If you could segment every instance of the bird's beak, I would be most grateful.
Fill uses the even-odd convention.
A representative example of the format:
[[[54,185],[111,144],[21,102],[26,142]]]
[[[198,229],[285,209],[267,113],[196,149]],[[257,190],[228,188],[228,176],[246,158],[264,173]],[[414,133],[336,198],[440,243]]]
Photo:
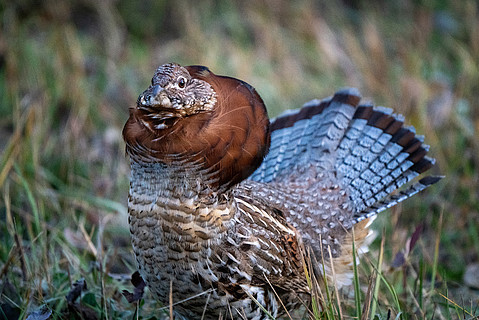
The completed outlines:
[[[150,109],[151,107],[170,108],[172,104],[165,91],[164,88],[158,85],[151,86],[140,95],[137,102],[137,108],[142,109]]]

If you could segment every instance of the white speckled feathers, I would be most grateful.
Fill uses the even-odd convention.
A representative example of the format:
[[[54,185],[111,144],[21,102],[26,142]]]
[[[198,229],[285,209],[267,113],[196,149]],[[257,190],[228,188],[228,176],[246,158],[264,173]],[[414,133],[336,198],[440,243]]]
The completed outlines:
[[[302,109],[287,112],[272,121],[271,128],[271,144],[270,151],[259,168],[249,178],[255,181],[268,183],[294,179],[304,179],[329,180],[331,184],[337,184],[346,192],[349,199],[348,207],[355,216],[345,226],[347,230],[352,224],[369,217],[404,200],[439,180],[441,177],[427,177],[401,191],[396,195],[389,195],[435,164],[433,159],[426,156],[429,146],[423,144],[423,136],[416,136],[414,127],[403,127],[403,116],[392,114],[392,110],[367,104],[360,105],[360,94],[354,89],[344,89],[330,98],[322,100],[314,100],[304,105]],[[317,177],[304,175],[303,172],[310,166],[314,166]]]

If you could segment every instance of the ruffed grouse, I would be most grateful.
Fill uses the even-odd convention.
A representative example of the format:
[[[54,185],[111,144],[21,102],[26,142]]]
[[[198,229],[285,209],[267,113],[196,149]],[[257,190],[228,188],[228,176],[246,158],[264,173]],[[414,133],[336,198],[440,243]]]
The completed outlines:
[[[270,122],[263,101],[253,87],[243,81],[215,74],[203,66],[182,66],[173,63],[160,66],[156,71],[151,84],[139,97],[124,128],[123,133],[131,163],[131,179],[128,206],[132,242],[140,273],[155,297],[168,306],[171,285],[175,314],[182,319],[213,319],[224,318],[269,319],[263,309],[275,317],[297,308],[308,301],[310,296],[302,253],[309,250],[314,256],[313,270],[317,276],[326,276],[332,282],[330,250],[334,261],[336,286],[350,285],[352,276],[352,227],[357,248],[367,242],[369,224],[377,214],[438,181],[439,177],[426,177],[396,193],[391,193],[431,167],[435,161],[425,156],[429,148],[411,127],[403,127],[403,118],[386,109],[360,103],[360,95],[355,89],[345,89],[324,100],[313,100],[298,110],[286,112]]]

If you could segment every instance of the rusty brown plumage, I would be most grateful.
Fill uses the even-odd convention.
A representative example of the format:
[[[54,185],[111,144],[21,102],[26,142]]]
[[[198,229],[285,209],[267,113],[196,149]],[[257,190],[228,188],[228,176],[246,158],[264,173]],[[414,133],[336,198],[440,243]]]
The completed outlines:
[[[210,181],[212,190],[220,189],[225,190],[248,177],[260,164],[269,147],[269,121],[263,101],[254,88],[242,81],[233,78],[218,76],[214,74],[205,67],[197,66],[185,67],[192,77],[208,82],[216,94],[215,109],[186,116],[179,114],[175,117],[166,120],[173,124],[166,129],[154,130],[144,124],[149,122],[148,112],[137,108],[130,108],[130,116],[125,126],[123,133],[129,153],[138,157],[168,163],[182,160],[200,163],[201,169],[211,174]],[[256,130],[248,130],[251,128],[259,128]]]
[[[343,90],[324,100],[313,100],[297,111],[290,111],[269,122],[264,103],[254,88],[241,80],[216,75],[204,66],[183,67],[177,64],[166,64],[158,68],[149,87],[139,96],[136,107],[131,108],[123,133],[131,163],[131,176],[128,206],[132,242],[140,273],[155,297],[165,304],[169,303],[171,284],[174,311],[179,318],[196,319],[204,315],[206,319],[229,318],[268,319],[264,310],[275,317],[308,303],[310,294],[305,275],[304,254],[311,251],[316,262],[309,271],[339,286],[351,284],[352,241],[364,251],[371,239],[368,227],[377,213],[407,198],[438,181],[439,177],[426,177],[413,184],[407,183],[431,167],[435,161],[425,155],[428,148],[412,129],[403,126],[403,119],[386,109],[360,104],[360,95],[353,89]],[[329,255],[322,255],[330,251],[337,276],[333,280]],[[351,230],[354,226],[356,231],[353,238]]]

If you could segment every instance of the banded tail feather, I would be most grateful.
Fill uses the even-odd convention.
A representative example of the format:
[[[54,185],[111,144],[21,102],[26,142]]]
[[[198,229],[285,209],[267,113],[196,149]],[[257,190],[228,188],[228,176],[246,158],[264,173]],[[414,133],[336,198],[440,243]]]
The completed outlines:
[[[267,183],[275,180],[279,176],[296,166],[315,162],[322,171],[332,169],[334,157],[330,154],[337,148],[354,114],[356,107],[360,100],[359,92],[355,89],[345,89],[337,92],[333,97],[321,100],[314,100],[307,103],[299,110],[287,111],[271,121],[271,143],[269,152],[258,169],[249,178],[253,180]]]
[[[321,171],[334,170],[342,186],[348,190],[355,223],[372,216],[408,198],[438,181],[442,177],[427,177],[411,185],[406,184],[432,167],[435,160],[426,156],[430,146],[424,144],[424,137],[416,134],[414,127],[405,127],[403,115],[394,114],[392,109],[365,104],[359,104],[361,97],[357,89],[343,89],[327,99],[309,101],[300,110],[287,111],[271,122],[271,148],[261,165],[249,179],[265,183],[281,179],[286,175],[302,166],[314,164]]]

